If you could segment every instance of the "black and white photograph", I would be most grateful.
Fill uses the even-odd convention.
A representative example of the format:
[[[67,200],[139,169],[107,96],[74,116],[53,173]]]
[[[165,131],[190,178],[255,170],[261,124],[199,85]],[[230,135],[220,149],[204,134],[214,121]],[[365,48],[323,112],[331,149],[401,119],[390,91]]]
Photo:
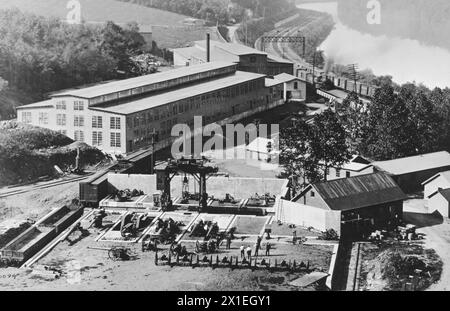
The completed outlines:
[[[280,308],[280,293],[295,297],[314,292],[387,292],[450,291],[450,0],[0,0],[0,292],[81,292],[149,292],[148,300],[158,299],[156,292],[171,293],[165,306],[216,310],[223,307]]]

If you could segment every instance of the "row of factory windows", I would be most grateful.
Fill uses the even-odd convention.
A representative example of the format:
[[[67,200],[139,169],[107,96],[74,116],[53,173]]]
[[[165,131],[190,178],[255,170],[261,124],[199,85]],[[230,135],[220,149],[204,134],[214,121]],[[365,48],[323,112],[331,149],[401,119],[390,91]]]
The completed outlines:
[[[104,145],[103,136],[103,132],[99,131],[93,131],[92,134],[92,146],[95,146],[99,147]],[[110,147],[116,147],[120,148],[121,146],[121,133],[120,133],[112,132],[114,133],[110,133]],[[79,130],[75,130],[74,133],[74,140],[80,142],[86,142],[85,139],[85,135],[84,131]],[[64,135],[68,135],[66,130],[60,130],[59,132]]]
[[[204,106],[212,107],[219,104],[223,103],[225,100],[236,97],[240,95],[245,95],[251,92],[258,90],[259,87],[262,86],[263,80],[256,80],[236,86],[199,96],[187,99],[160,107],[151,109],[150,111],[134,115],[127,118],[127,124],[128,128],[135,128],[144,126],[154,121],[157,121],[169,118],[173,116],[200,109]]]
[[[38,124],[43,125],[49,125],[49,114],[46,112],[39,112]],[[120,130],[121,126],[120,117],[110,117],[110,129]],[[92,116],[92,128],[103,128],[103,117],[99,116]],[[67,126],[67,114],[56,114],[56,124],[59,126]],[[76,127],[85,127],[85,116],[75,115],[74,117],[74,121],[73,125]],[[32,118],[32,111],[23,111],[22,114],[22,122],[24,123],[31,124],[33,119]]]
[[[174,118],[166,121],[162,121],[160,124],[160,130],[158,131],[154,128],[142,127],[134,129],[133,134],[134,137],[133,142],[136,146],[140,142],[147,142],[151,141],[152,133],[157,132],[159,138],[163,139],[171,136],[172,129],[178,122],[178,118]],[[231,111],[226,112],[224,111],[217,110],[207,115],[203,115],[202,125],[209,124],[225,118],[231,115],[238,114],[243,112],[249,109],[253,109],[259,106],[264,103],[264,97],[259,97],[261,98],[246,101],[246,105],[236,104],[231,106]],[[187,124],[192,130],[194,126],[194,121],[193,116],[192,118],[182,122]]]
[[[83,111],[84,109],[84,102],[82,101],[74,101],[73,104],[73,110],[76,111]],[[56,109],[59,110],[67,110],[67,104],[65,100],[61,100],[56,102]]]
[[[121,129],[121,125],[120,118],[118,117],[110,117],[110,129],[119,130]],[[103,117],[99,116],[92,116],[92,128],[103,128]],[[75,115],[74,118],[74,123],[73,123],[75,127],[84,127],[85,125],[85,116],[77,115]],[[56,117],[57,125],[60,126],[66,126],[67,124],[67,116],[64,114],[57,114]]]

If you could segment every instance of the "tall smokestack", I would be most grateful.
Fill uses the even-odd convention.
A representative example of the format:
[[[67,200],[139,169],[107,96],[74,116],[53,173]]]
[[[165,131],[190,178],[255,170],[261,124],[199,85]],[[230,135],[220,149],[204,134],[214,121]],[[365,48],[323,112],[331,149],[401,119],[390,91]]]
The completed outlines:
[[[210,62],[210,43],[211,45],[210,39],[210,35],[209,32],[206,36],[206,51],[207,55],[206,60],[208,62]]]

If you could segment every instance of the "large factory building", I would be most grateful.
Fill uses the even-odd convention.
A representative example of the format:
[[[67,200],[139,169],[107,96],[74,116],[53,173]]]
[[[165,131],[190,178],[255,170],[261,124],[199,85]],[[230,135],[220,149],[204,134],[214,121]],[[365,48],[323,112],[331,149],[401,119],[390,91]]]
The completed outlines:
[[[210,41],[209,36],[206,40],[196,41],[193,47],[178,48],[173,50],[174,56],[174,66],[187,66],[204,63],[210,61],[224,61],[236,63],[238,67],[238,70],[264,74],[271,77],[285,73],[290,75],[294,75],[294,64],[289,61],[256,49],[239,44],[231,43],[224,43],[216,41]]]
[[[52,95],[49,100],[28,105],[17,108],[18,121],[58,131],[77,141],[85,142],[106,152],[116,154],[124,154],[150,146],[153,133],[157,133],[158,140],[155,146],[157,150],[168,146],[172,143],[171,130],[173,125],[183,123],[193,126],[194,116],[203,116],[203,125],[222,121],[233,122],[257,112],[269,109],[285,103],[283,96],[277,86],[266,86],[265,75],[251,72],[237,71],[237,64],[226,62],[211,62],[160,73],[60,92]]]

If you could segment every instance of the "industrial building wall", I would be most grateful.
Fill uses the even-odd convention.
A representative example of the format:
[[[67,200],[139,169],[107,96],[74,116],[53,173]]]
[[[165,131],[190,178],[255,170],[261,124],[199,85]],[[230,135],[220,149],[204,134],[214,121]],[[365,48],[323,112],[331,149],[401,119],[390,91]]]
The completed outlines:
[[[430,214],[436,211],[437,211],[445,218],[446,218],[450,217],[450,203],[439,193],[427,200],[428,212]]]
[[[293,224],[305,227],[312,227],[321,231],[325,231],[329,229],[333,229],[340,233],[340,219],[341,217],[340,212],[326,210],[290,201],[283,200],[279,200],[276,209],[276,220],[284,223]]]
[[[124,154],[126,151],[126,144],[125,117],[120,115],[89,109],[88,102],[89,101],[67,96],[69,97],[56,98],[52,100],[56,108],[24,108],[18,109],[18,121],[36,126],[53,130],[61,133],[72,139],[84,142],[103,151],[114,154]],[[117,127],[111,124],[111,118],[118,118],[120,122]],[[97,118],[101,118],[101,127],[97,127],[96,123],[93,122],[93,117]],[[82,103],[82,110],[75,110],[75,102]],[[94,144],[94,134],[101,139],[98,144]],[[24,117],[27,113],[31,116],[31,120],[25,120]],[[112,133],[117,134],[116,139],[112,144]],[[43,113],[46,118],[41,118]],[[74,121],[77,117],[77,122]]]
[[[146,194],[153,195],[157,190],[156,183],[157,183],[156,179],[156,175],[137,175],[131,174],[133,175],[125,174],[108,174],[108,192],[111,193],[117,190],[123,190],[128,189],[132,190],[135,189],[143,191]]]
[[[450,188],[450,182],[449,182],[444,178],[441,176],[439,176],[425,185],[424,188],[424,198],[426,199],[432,194],[438,190],[438,188],[440,188],[445,189]]]
[[[402,175],[393,176],[393,178],[404,192],[407,194],[411,194],[422,190],[422,183],[436,174],[442,172],[450,170],[450,166],[445,166],[441,167],[422,171],[414,172]]]
[[[203,126],[208,124],[221,121],[227,118],[243,118],[254,113],[268,109],[266,96],[269,92],[264,86],[264,79],[260,78],[249,82],[240,84],[217,91],[192,98],[187,94],[185,99],[177,102],[154,108],[127,116],[127,152],[138,150],[149,146],[151,141],[150,134],[155,130],[158,134],[160,140],[167,140],[171,141],[171,135],[172,127],[177,124],[186,124],[193,128],[195,116],[203,116]],[[239,93],[236,91],[243,91],[245,89],[245,93]]]
[[[285,92],[284,96],[286,100],[290,99],[294,100],[298,100],[302,101],[306,100],[306,83],[302,81],[298,80],[296,81],[292,81],[284,84]],[[291,98],[287,98],[287,93],[290,92],[291,94]],[[295,83],[297,83],[297,88],[295,88]]]
[[[209,196],[213,196],[220,199],[224,198],[227,193],[232,195],[236,199],[247,199],[256,194],[263,195],[267,193],[273,196],[280,195],[282,192],[288,181],[281,179],[248,178],[227,177],[212,177],[207,180],[206,189]],[[182,195],[182,183],[185,176],[175,176],[171,183],[171,193],[172,197],[177,197]],[[199,187],[198,182],[195,181],[194,178],[188,175],[189,185],[189,193],[195,193],[199,191]]]
[[[327,180],[330,181],[340,179],[357,176],[365,175],[374,173],[374,169],[373,166],[371,166],[367,168],[360,171],[353,171],[342,169],[339,170],[335,168],[329,168],[328,171]],[[321,172],[324,173],[324,169],[321,169]],[[350,175],[351,176],[347,176],[347,171]]]

